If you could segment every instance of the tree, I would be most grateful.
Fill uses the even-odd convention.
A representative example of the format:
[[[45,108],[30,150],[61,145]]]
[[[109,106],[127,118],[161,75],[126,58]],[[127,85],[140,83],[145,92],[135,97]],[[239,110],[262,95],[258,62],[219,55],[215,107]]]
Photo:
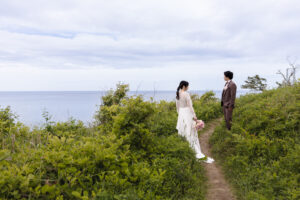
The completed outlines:
[[[258,75],[256,75],[252,77],[248,77],[248,79],[244,82],[247,83],[241,86],[244,89],[250,89],[256,91],[262,91],[266,89],[267,85],[266,82],[268,81],[264,78],[262,78]]]
[[[297,70],[299,67],[300,66],[296,64],[296,60],[295,59],[292,63],[288,56],[287,60],[290,67],[288,68],[286,68],[286,70],[285,74],[279,70],[278,70],[277,74],[281,75],[283,79],[282,83],[276,82],[276,84],[280,87],[290,86],[296,83],[297,82],[296,75]]]
[[[129,86],[128,84],[118,83],[116,87],[116,90],[110,89],[105,96],[102,97],[102,105],[109,106],[116,105],[120,104],[120,103],[122,99],[126,98],[127,94],[127,93],[129,90]]]
[[[112,125],[110,124],[113,120],[113,116],[114,116],[119,112],[118,109],[120,108],[122,100],[127,99],[129,99],[128,98],[127,94],[129,90],[129,86],[128,84],[118,83],[115,90],[111,89],[105,94],[107,95],[102,96],[102,102],[94,117],[95,119],[95,123],[98,127],[98,125],[102,124],[105,129],[105,124],[109,127]]]

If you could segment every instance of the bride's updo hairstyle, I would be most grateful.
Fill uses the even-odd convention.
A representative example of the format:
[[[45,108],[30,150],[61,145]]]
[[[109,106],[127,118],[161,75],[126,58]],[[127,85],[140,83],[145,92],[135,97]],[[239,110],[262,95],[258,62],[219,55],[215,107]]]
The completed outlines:
[[[184,86],[187,87],[189,86],[189,83],[186,81],[181,81],[177,89],[176,95],[176,99],[179,100],[179,90],[183,88]]]

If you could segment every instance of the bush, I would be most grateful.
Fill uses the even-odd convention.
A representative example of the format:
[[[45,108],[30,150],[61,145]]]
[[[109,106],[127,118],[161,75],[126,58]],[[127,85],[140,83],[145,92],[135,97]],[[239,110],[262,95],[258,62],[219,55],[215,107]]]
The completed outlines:
[[[195,112],[198,118],[206,122],[216,118],[220,116],[222,114],[222,110],[220,104],[212,91],[211,91],[204,94],[200,97],[196,95],[194,95],[192,96]]]
[[[5,199],[138,199],[204,199],[205,191],[205,180],[203,168],[195,158],[195,153],[189,146],[188,142],[177,134],[176,127],[177,114],[174,102],[168,102],[162,101],[158,103],[144,101],[142,96],[127,97],[128,86],[118,84],[116,91],[110,91],[102,100],[102,104],[95,116],[95,127],[87,127],[80,121],[72,119],[65,122],[52,122],[49,116],[45,114],[46,123],[43,127],[32,130],[20,123],[15,123],[14,118],[9,109],[0,110],[1,134],[1,140],[0,161],[0,198]],[[196,100],[199,108],[206,111],[196,111],[209,121],[218,114],[217,100],[204,98]],[[215,114],[211,115],[206,114],[213,109]],[[15,136],[12,144],[11,135]]]

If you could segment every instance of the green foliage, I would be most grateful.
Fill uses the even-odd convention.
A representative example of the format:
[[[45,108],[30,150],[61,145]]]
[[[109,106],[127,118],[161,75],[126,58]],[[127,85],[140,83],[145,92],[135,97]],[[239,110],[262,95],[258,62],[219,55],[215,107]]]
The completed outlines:
[[[222,110],[220,104],[212,91],[209,91],[200,97],[196,95],[192,95],[194,110],[195,108],[195,112],[198,118],[206,122],[212,119],[214,119],[218,117],[222,114]]]
[[[118,85],[117,83],[117,87],[115,91],[111,89],[111,90],[108,91],[106,95],[102,97],[102,99],[103,105],[108,106],[116,105],[120,104],[121,100],[125,98],[127,95],[128,90],[129,92],[129,85],[119,83]]]
[[[113,118],[119,111],[119,109],[121,106],[121,101],[124,99],[128,99],[127,94],[129,90],[129,85],[118,83],[115,91],[111,89],[111,90],[108,91],[106,95],[102,96],[102,104],[100,105],[100,109],[97,111],[95,115],[96,125],[104,125],[101,127],[104,132],[107,132],[110,127],[112,126]]]
[[[246,81],[245,80],[245,84],[241,86],[244,89],[250,89],[256,91],[264,91],[266,89],[267,85],[266,82],[268,81],[264,78],[262,78],[258,75],[256,75],[252,77],[248,77]]]
[[[255,199],[278,200],[295,200],[300,198],[300,155],[300,84],[293,87],[287,87],[274,90],[266,91],[260,94],[251,94],[244,96],[237,100],[237,105],[234,114],[233,128],[231,132],[227,131],[223,126],[217,128],[210,141],[213,146],[214,154],[220,159],[226,173],[237,189],[240,199],[246,199],[251,200]]]
[[[110,92],[102,98],[103,101],[95,117],[96,123],[95,127],[86,127],[82,122],[71,119],[65,122],[52,122],[49,113],[45,112],[44,117],[46,122],[43,127],[32,130],[20,123],[15,123],[15,119],[9,108],[0,110],[1,135],[0,164],[0,199],[95,199],[108,200],[129,199],[133,200],[172,199],[204,199],[205,191],[205,183],[204,170],[195,157],[195,153],[189,146],[188,142],[182,137],[178,136],[176,129],[177,116],[175,102],[162,101],[158,103],[144,101],[142,96],[127,97],[128,86],[118,84],[116,90]],[[209,121],[219,114],[219,104],[211,92],[195,100],[198,110],[199,117]],[[207,114],[213,110],[213,114]]]

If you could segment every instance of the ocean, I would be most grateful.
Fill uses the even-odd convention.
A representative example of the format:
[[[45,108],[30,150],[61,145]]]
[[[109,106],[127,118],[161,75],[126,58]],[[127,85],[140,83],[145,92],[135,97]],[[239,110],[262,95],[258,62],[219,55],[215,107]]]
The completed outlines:
[[[51,115],[53,121],[65,121],[71,118],[77,119],[82,121],[85,123],[90,123],[93,121],[93,117],[101,102],[101,97],[107,92],[101,91],[43,91],[39,92],[0,92],[0,104],[1,108],[8,106],[10,106],[12,111],[18,116],[17,120],[31,127],[42,125],[45,121],[42,115],[46,110]],[[129,92],[129,95],[143,95],[146,100],[150,100],[151,96],[156,101],[164,100],[169,101],[175,100],[175,91],[140,91],[138,92]],[[191,93],[201,95],[208,91],[191,91]],[[220,98],[222,91],[213,91],[216,93],[216,97]],[[247,93],[244,91],[238,91],[237,96]]]

